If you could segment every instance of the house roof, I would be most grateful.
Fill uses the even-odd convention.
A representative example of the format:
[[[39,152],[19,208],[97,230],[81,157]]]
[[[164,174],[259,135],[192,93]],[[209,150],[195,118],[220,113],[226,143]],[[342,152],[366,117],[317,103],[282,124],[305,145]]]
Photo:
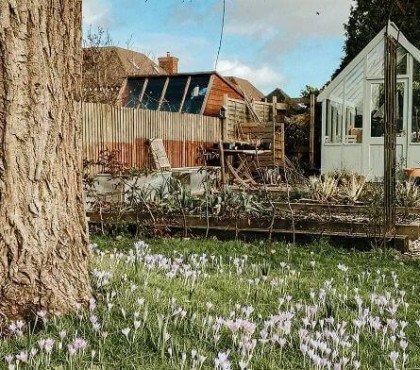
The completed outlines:
[[[329,95],[359,63],[382,41],[386,32],[397,40],[416,60],[420,62],[420,50],[418,49],[411,43],[407,39],[393,22],[389,22],[388,26],[384,27],[378,34],[356,57],[339,73],[337,77],[330,82],[319,95],[317,101],[321,102],[327,99]]]
[[[275,88],[271,93],[266,96],[264,96],[268,99],[272,98],[274,96],[278,96],[276,97],[282,96],[284,100],[289,100],[293,99],[285,92],[280,88]]]
[[[117,84],[121,84],[127,76],[135,74],[157,74],[159,75],[166,74],[165,70],[160,67],[144,54],[135,51],[113,46],[107,47],[93,47],[84,49],[84,73],[87,77],[99,70],[103,72],[104,78],[101,84],[108,86],[113,86]]]
[[[232,83],[249,99],[251,98],[257,101],[261,101],[264,97],[264,94],[258,89],[249,81],[245,79],[233,76],[228,76],[224,78]]]
[[[163,75],[167,73],[144,54],[118,47],[112,46],[107,47],[92,47],[83,49],[83,92],[85,101],[107,103],[113,104],[118,98],[118,92],[128,75],[137,74],[152,74]]]
[[[166,71],[158,65],[146,55],[135,51],[118,47],[114,47],[114,51],[119,57],[127,75],[130,75],[136,73],[162,74],[166,74]]]
[[[300,105],[301,102],[299,98],[291,98],[285,91],[280,88],[276,88],[269,94],[264,98],[267,98],[269,102],[275,95],[277,98],[282,97],[282,99],[277,101],[281,102],[288,103],[291,108],[295,110],[302,110],[302,108]]]

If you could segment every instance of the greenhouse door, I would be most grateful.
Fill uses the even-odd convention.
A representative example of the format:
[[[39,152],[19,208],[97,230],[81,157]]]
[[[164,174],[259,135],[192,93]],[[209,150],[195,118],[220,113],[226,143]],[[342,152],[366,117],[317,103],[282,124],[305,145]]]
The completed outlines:
[[[369,177],[374,179],[383,177],[384,171],[384,109],[385,105],[384,80],[372,80],[368,82],[368,90],[370,98],[369,115],[369,147],[367,151],[368,157],[364,160],[368,160],[369,166],[368,173]],[[397,105],[396,109],[397,123],[397,166],[404,166],[407,159],[407,140],[408,118],[408,79],[398,79],[397,88]]]

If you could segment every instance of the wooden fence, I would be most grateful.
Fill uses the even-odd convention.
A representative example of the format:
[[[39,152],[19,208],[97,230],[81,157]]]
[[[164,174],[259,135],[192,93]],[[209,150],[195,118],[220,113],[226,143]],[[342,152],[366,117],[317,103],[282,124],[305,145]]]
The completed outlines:
[[[257,102],[252,103],[252,107],[243,101],[225,97],[224,105],[227,109],[226,119],[222,120],[218,118],[199,115],[117,107],[96,103],[82,103],[83,131],[83,149],[85,158],[92,161],[98,160],[100,153],[106,150],[116,150],[119,154],[119,160],[129,167],[140,168],[153,168],[152,159],[149,148],[149,140],[157,138],[162,139],[172,168],[199,166],[203,164],[203,152],[221,140],[225,142],[240,142],[252,145],[258,145],[263,142],[269,144],[273,154],[260,159],[264,165],[270,166],[283,164],[284,148],[284,131],[278,120],[277,103]]]
[[[252,145],[259,145],[260,142],[267,143],[273,153],[264,155],[259,158],[259,165],[263,167],[270,167],[285,164],[285,156],[284,117],[281,112],[285,109],[285,104],[278,104],[275,98],[273,103],[265,102],[258,102],[247,103],[241,100],[225,97],[226,118],[223,123],[223,133],[224,141],[248,143]]]
[[[162,138],[172,168],[198,166],[202,164],[202,150],[212,146],[221,139],[221,120],[217,118],[198,115],[126,108],[118,108],[107,105],[94,103],[83,103],[82,107],[83,119],[83,143],[84,157],[89,160],[97,160],[101,151],[108,150],[117,150],[120,154],[120,160],[128,166],[138,168],[153,168],[149,151],[148,140],[156,138]]]
[[[255,122],[256,117],[254,117],[249,106],[242,100],[225,97],[224,105],[226,109],[226,119],[224,123],[224,139],[227,141],[236,141],[240,139],[242,135],[241,126],[250,122]],[[264,102],[255,102],[251,105],[255,114],[261,122],[273,122],[272,104]]]

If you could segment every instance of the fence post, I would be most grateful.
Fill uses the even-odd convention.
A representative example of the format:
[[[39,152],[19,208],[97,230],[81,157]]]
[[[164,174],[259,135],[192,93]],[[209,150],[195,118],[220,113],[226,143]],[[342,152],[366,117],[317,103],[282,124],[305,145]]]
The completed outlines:
[[[276,154],[279,143],[278,144],[276,139],[277,119],[277,96],[274,95],[272,101],[272,118],[273,132],[272,130],[273,138],[273,146],[272,150],[273,158],[273,165],[275,166],[277,165],[276,160]]]

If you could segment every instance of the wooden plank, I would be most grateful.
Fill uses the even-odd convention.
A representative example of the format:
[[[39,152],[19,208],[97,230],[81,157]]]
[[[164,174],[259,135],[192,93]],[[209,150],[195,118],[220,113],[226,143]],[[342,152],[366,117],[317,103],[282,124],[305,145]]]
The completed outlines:
[[[141,104],[143,100],[147,87],[149,80],[150,79],[146,78],[143,85],[141,93],[139,97],[138,103],[136,104],[136,108],[137,107],[141,106]]]
[[[228,162],[226,162],[228,168],[230,172],[233,176],[236,181],[237,182],[238,182],[241,187],[244,188],[248,189],[249,187],[249,186],[238,174],[232,165]]]
[[[186,84],[184,92],[180,106],[179,112],[183,112],[182,111],[186,98],[187,94],[191,81],[191,76],[189,76]]]
[[[154,160],[155,166],[158,170],[163,170],[170,169],[171,167],[167,154],[166,149],[165,151],[163,140],[159,138],[158,138],[151,140],[150,144],[152,155]]]
[[[221,173],[221,180],[223,185],[227,184],[226,178],[225,165],[225,161],[223,143],[221,139],[219,142],[220,157]]]
[[[164,87],[163,87],[161,95],[159,100],[158,109],[156,110],[160,111],[163,102],[166,94],[167,89],[169,82],[169,77],[167,77],[165,81]]]

